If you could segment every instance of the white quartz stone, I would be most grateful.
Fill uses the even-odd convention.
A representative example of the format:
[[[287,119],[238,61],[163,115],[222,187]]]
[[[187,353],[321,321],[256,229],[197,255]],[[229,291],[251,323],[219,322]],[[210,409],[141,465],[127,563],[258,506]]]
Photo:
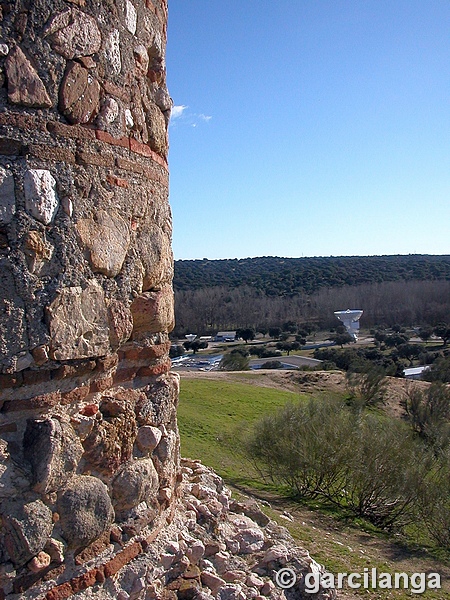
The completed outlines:
[[[58,209],[59,201],[56,192],[56,181],[48,170],[38,169],[30,169],[25,173],[24,180],[25,208],[35,218],[47,226],[52,221]]]
[[[113,30],[109,35],[106,41],[105,48],[105,55],[113,73],[117,75],[121,72],[122,68],[122,64],[120,50],[120,36],[118,30]]]
[[[135,35],[137,26],[137,15],[136,10],[134,6],[130,0],[125,0],[125,18],[126,26],[128,30],[131,34]]]

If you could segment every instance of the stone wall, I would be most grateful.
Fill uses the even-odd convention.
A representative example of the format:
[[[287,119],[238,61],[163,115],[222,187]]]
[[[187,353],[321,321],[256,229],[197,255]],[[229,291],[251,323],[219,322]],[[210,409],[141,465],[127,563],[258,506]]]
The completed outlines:
[[[168,203],[167,132],[171,103],[165,83],[166,0],[18,0],[0,3],[0,524],[0,598],[13,594],[31,598],[45,592],[47,598],[66,597],[93,583],[85,574],[97,562],[96,578],[107,577],[145,548],[170,517],[180,478],[176,418],[178,379],[170,370],[168,335],[173,326],[171,215]]]

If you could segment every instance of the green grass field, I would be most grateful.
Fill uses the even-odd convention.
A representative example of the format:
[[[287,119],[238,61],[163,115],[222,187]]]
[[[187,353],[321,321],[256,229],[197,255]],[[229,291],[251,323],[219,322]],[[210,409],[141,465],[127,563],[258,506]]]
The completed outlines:
[[[183,456],[201,459],[204,464],[212,467],[229,482],[237,485],[251,483],[256,487],[260,485],[250,464],[238,453],[238,438],[250,429],[253,423],[264,415],[275,411],[289,401],[294,401],[301,397],[295,393],[271,388],[267,388],[245,383],[190,379],[182,379],[178,412],[178,421],[181,438],[181,451]]]
[[[269,516],[286,526],[301,546],[309,550],[313,556],[333,572],[362,572],[367,565],[388,572],[403,571],[411,573],[437,571],[443,575],[444,589],[427,592],[421,596],[430,600],[450,599],[449,584],[450,571],[447,560],[439,561],[423,548],[405,547],[392,538],[344,520],[336,513],[313,511],[288,499],[281,490],[261,481],[252,466],[239,450],[239,440],[258,418],[275,411],[287,402],[306,398],[298,393],[257,385],[252,373],[237,373],[228,380],[185,377],[181,379],[180,403],[178,409],[178,421],[181,439],[181,452],[183,456],[200,459],[204,464],[212,467],[233,487],[271,499],[272,509],[266,509]],[[417,595],[405,590],[347,590],[340,597],[350,600],[364,597],[380,600],[406,600]],[[283,517],[283,511],[287,508],[294,516],[294,522],[287,522]]]

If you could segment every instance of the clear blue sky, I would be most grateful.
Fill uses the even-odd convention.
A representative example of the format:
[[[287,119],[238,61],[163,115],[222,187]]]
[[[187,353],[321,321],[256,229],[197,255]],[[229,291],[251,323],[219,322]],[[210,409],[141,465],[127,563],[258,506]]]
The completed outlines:
[[[170,197],[174,219],[174,253],[176,259],[272,256],[294,257],[425,253],[449,254],[450,246],[450,0],[170,0],[167,58],[168,86],[175,106],[170,126]]]

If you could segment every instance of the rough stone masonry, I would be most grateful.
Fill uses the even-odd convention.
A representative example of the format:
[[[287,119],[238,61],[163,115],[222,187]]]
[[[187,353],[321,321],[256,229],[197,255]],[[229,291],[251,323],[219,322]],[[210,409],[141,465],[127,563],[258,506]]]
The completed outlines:
[[[168,203],[167,131],[171,107],[165,76],[167,0],[0,0],[0,599],[59,600],[66,598],[116,600],[294,600],[304,597],[303,575],[321,568],[258,508],[233,501],[219,477],[196,461],[180,462],[177,423],[178,377],[170,372],[169,335],[174,323],[172,283],[171,215]],[[284,592],[273,584],[274,572],[288,563],[299,577],[296,586]],[[321,590],[314,598],[332,600],[335,590]]]
[[[170,372],[168,335],[174,323],[172,282],[171,215],[168,202],[167,131],[172,103],[166,88],[165,60],[167,0],[13,0],[0,3],[0,560],[0,599],[12,594],[31,598],[39,585],[48,599],[66,597],[109,576],[144,550],[171,517],[180,477],[176,409],[179,379]],[[93,581],[79,576],[93,557],[100,566]],[[58,583],[53,594],[49,581]]]

